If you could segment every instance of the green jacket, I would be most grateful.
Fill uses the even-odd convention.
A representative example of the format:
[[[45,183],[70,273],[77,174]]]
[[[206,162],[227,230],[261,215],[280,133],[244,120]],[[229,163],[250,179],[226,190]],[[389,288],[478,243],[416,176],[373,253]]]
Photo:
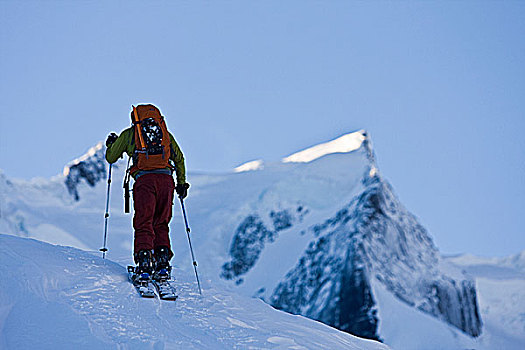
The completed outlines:
[[[124,152],[129,156],[132,157],[135,151],[134,132],[134,128],[130,127],[122,131],[114,143],[107,148],[106,153],[106,160],[110,163],[115,163],[120,158],[121,158]],[[178,184],[183,184],[186,182],[185,173],[185,163],[183,154],[173,136],[170,132],[171,147],[170,160],[174,162],[177,181]],[[130,175],[135,176],[137,172]]]

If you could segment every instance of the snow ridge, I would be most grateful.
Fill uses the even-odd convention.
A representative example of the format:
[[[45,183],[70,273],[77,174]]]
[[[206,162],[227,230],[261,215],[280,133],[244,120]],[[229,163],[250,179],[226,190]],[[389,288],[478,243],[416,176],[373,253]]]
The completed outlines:
[[[299,349],[348,349],[387,350],[388,346],[375,342],[367,341],[339,331],[317,322],[276,311],[259,300],[240,296],[214,287],[208,281],[204,281],[204,293],[202,297],[198,294],[193,277],[175,268],[176,284],[180,295],[177,301],[161,301],[157,299],[141,299],[127,279],[125,268],[116,263],[73,248],[54,246],[33,240],[0,235],[0,270],[2,274],[0,281],[0,349],[164,349],[245,349],[252,348],[265,349],[277,347]]]
[[[234,169],[235,172],[241,172],[259,170],[263,169],[265,163],[261,160],[255,160],[243,164],[239,166]]]
[[[354,151],[360,148],[362,143],[366,138],[366,132],[363,130],[344,135],[334,140],[311,147],[286,157],[282,161],[285,163],[294,162],[303,163],[307,163],[326,155],[337,153],[346,153]]]

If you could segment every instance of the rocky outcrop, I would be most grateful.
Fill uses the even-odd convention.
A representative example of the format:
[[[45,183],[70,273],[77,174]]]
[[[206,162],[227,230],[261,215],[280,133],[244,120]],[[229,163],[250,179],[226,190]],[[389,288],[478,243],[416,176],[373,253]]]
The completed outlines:
[[[439,254],[426,230],[420,225],[415,217],[403,208],[393,193],[390,185],[377,175],[365,179],[365,190],[348,205],[326,221],[311,228],[317,239],[311,243],[297,264],[284,278],[274,291],[269,302],[277,308],[312,318],[353,334],[372,339],[380,339],[377,329],[376,306],[370,280],[375,278],[398,298],[406,303],[445,321],[473,337],[481,334],[481,325],[475,289],[472,281],[465,277],[459,278],[449,276],[439,269]]]
[[[269,302],[276,308],[315,319],[344,331],[367,338],[378,340],[377,327],[376,306],[370,286],[366,262],[362,259],[363,248],[355,238],[349,241],[336,231],[331,234],[321,237],[316,241],[311,243],[304,255],[296,266],[276,288]]]
[[[65,184],[69,192],[77,202],[80,198],[78,188],[79,184],[84,181],[86,183],[90,186],[93,187],[100,181],[104,179],[107,175],[106,169],[107,163],[105,160],[105,150],[101,144],[100,144],[93,148],[84,156],[66,166],[64,172],[66,175]]]
[[[266,244],[274,242],[277,238],[280,231],[291,228],[295,222],[302,220],[303,216],[308,212],[302,205],[298,205],[293,209],[282,209],[270,211],[266,219],[271,224],[266,224],[264,220],[257,214],[253,214],[246,217],[237,228],[233,237],[230,247],[230,252],[231,260],[222,266],[221,277],[229,280],[236,279],[237,285],[244,281],[239,277],[246,273],[255,265],[258,260],[260,255]]]

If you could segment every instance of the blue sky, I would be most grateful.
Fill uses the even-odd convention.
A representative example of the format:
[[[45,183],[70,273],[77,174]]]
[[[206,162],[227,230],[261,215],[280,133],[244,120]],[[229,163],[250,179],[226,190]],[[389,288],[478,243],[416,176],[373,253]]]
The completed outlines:
[[[187,165],[190,171],[223,172],[252,159],[278,160],[296,151],[358,129],[367,129],[372,137],[380,169],[408,209],[418,216],[444,253],[468,252],[483,255],[507,255],[525,248],[525,2],[432,2],[270,1],[166,2],[64,2],[0,1],[1,76],[0,167],[7,176],[15,178],[49,177],[62,172],[64,164],[80,155],[112,131],[120,131],[129,125],[130,105],[148,101],[159,105],[187,158]]]

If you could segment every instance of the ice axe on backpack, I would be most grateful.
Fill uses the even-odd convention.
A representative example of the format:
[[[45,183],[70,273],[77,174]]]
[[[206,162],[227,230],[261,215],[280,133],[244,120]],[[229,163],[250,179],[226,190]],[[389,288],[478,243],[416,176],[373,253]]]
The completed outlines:
[[[131,157],[128,157],[128,161],[123,185],[124,191],[124,213],[130,213],[130,191],[129,186],[131,174],[130,167],[130,163]],[[142,133],[138,131],[139,140],[139,144],[137,145],[140,149],[141,152],[145,152],[146,147],[144,139]],[[137,109],[133,104],[132,106],[133,110],[133,114],[132,121],[134,125],[140,123],[138,114]]]
[[[141,151],[145,151],[146,147],[146,145],[143,136],[141,132],[138,132],[139,140],[140,147]],[[139,118],[138,114],[137,109],[134,105],[132,105],[133,111],[133,117],[134,115],[133,122],[134,124],[138,124],[139,122]]]

